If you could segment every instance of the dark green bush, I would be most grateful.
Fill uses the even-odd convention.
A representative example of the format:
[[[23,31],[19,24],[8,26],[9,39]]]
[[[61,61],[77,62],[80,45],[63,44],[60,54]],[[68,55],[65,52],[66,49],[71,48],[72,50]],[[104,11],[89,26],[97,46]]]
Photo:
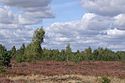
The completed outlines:
[[[106,77],[102,77],[102,83],[110,83],[112,81],[110,79]]]
[[[5,67],[1,65],[0,66],[0,74],[6,72]]]

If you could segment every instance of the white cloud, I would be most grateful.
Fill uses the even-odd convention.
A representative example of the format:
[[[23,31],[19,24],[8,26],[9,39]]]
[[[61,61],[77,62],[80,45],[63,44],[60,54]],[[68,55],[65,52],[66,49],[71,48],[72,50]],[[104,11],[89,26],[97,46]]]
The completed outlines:
[[[52,10],[51,12],[50,4],[51,0],[0,0],[0,43],[4,44],[7,48],[9,48],[13,46],[13,45],[18,46],[19,46],[23,43],[27,43],[26,44],[30,42],[32,38],[32,35],[35,29],[36,28],[32,28],[32,25],[36,25],[40,23],[43,19],[44,18],[48,18],[53,17]]]
[[[43,18],[47,18],[54,17],[53,15],[49,4],[50,4],[51,0],[36,0],[38,1],[32,0],[10,0],[12,1],[8,0],[0,0],[0,3],[2,3],[7,6],[12,8],[16,8],[18,12],[19,11],[20,11],[19,18],[19,23],[22,24],[35,24],[40,22]]]
[[[125,28],[125,14],[120,14],[114,17],[115,21],[116,26],[117,25]]]
[[[86,11],[98,14],[106,16],[113,16],[123,13],[125,13],[124,8],[125,10],[125,0],[81,0],[81,3],[83,7],[84,7]]]
[[[58,23],[54,23],[44,29],[46,30],[46,35],[44,45],[44,47],[61,49],[65,47],[67,43],[71,43],[71,45],[74,50],[78,49],[82,50],[87,47],[90,46],[94,48],[101,47],[108,47],[114,50],[123,50],[125,49],[124,44],[125,46],[125,10],[124,12],[125,6],[125,1],[123,0],[81,0],[81,3],[83,7],[87,12],[79,20],[67,22]],[[0,1],[3,5],[3,7],[0,7],[0,42],[8,47],[10,47],[13,45],[19,46],[23,43],[27,43],[31,41],[31,38],[34,30],[36,30],[30,25],[34,25],[37,24],[42,21],[43,18],[48,18],[53,17],[50,5],[51,0],[4,0],[0,0]]]
[[[123,30],[118,30],[116,27],[115,29],[107,30],[107,35],[111,36],[116,37],[122,36],[125,37],[125,31]]]
[[[121,28],[119,27],[115,28],[116,24],[115,23],[116,20],[114,18],[116,17],[106,17],[98,15],[91,13],[87,13],[83,15],[83,16],[80,20],[68,22],[60,23],[55,23],[46,28],[45,29],[47,33],[46,32],[45,44],[44,42],[45,47],[54,48],[65,48],[65,46],[69,43],[71,43],[71,45],[75,51],[76,50],[78,49],[82,50],[87,47],[92,46],[93,48],[102,47],[107,47],[112,49],[115,50],[123,49],[122,45],[124,45],[125,37],[125,31],[117,29],[117,28]],[[116,47],[114,48],[113,49],[113,44]],[[115,24],[111,26],[111,23]],[[120,43],[120,44],[118,43],[119,41]],[[119,46],[121,47],[118,47]]]
[[[102,16],[92,13],[87,13],[85,14],[84,14],[82,18],[80,26],[81,24],[83,28],[84,27],[85,28],[86,26],[86,29],[91,30],[97,30],[98,27],[98,30],[103,30],[109,28],[109,26],[112,22],[113,19],[109,17],[106,17]],[[93,25],[94,25],[94,26],[93,27]]]
[[[3,28],[1,29],[0,27],[0,43],[4,44],[7,48],[10,48],[14,45],[19,47],[22,43],[25,43],[26,44],[30,42],[32,38],[33,33],[35,29],[34,29],[29,26],[22,26],[22,27],[19,25],[18,25],[13,28],[13,26],[3,25],[1,26],[5,27],[9,27],[7,28]]]
[[[5,7],[0,7],[0,23],[5,24],[13,24],[17,21],[15,17],[16,17],[14,14]]]

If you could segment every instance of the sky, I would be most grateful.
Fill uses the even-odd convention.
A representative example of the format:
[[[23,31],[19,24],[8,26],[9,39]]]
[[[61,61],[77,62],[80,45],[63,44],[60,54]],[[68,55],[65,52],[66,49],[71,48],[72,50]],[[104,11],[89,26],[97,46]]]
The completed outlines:
[[[125,51],[125,10],[124,12],[125,6],[125,0],[0,0],[0,43],[6,46],[9,50],[12,46],[16,46],[18,49],[22,44],[23,43],[28,44],[31,42],[33,33],[36,29],[42,26],[46,32],[44,42],[41,46],[51,49],[64,49],[69,42],[71,46],[74,51],[79,50],[83,50],[88,47],[90,46],[94,49],[100,47],[108,48],[114,50],[120,50]]]
[[[55,17],[54,19],[44,19],[43,22],[43,26],[48,26],[52,24],[52,23],[59,22],[63,22],[75,20],[79,20],[82,16],[84,12],[84,10],[80,4],[80,1],[78,0],[53,0],[51,4],[51,6],[53,13]]]

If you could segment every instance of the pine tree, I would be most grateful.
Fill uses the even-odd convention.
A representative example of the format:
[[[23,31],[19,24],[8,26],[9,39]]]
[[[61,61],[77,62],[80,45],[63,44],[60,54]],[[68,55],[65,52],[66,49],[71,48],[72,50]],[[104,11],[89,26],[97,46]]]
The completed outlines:
[[[36,30],[33,35],[32,41],[26,48],[24,54],[28,59],[38,59],[38,56],[42,55],[41,54],[42,48],[41,47],[41,43],[42,43],[44,38],[45,32],[43,29],[44,28],[40,28]]]
[[[72,50],[70,46],[70,45],[69,43],[66,47],[65,51],[66,55],[66,59],[67,63],[69,60],[69,56],[71,56],[72,52]]]
[[[16,47],[14,45],[11,50],[11,55],[14,59],[16,55]]]

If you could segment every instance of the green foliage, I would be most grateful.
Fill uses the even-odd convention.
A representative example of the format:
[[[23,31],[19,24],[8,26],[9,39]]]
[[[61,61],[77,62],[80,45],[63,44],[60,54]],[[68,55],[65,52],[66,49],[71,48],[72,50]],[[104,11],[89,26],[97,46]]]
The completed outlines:
[[[21,48],[18,50],[18,54],[23,55],[25,51],[25,44],[22,44]]]
[[[19,55],[17,56],[16,57],[16,61],[20,63],[23,62],[27,61],[26,60],[25,56],[23,55]]]
[[[5,53],[6,49],[1,43],[0,45],[0,56],[1,56]]]
[[[92,51],[91,47],[88,48],[84,50],[85,55],[90,56],[92,55]]]
[[[70,46],[70,45],[69,43],[66,47],[65,52],[66,56],[66,60],[68,63],[69,59],[72,59],[71,55],[72,57],[72,50]]]
[[[1,65],[0,66],[0,74],[6,72],[5,69],[5,67]]]
[[[30,57],[39,56],[40,54],[40,50],[41,50],[40,46],[37,45],[39,44],[32,43],[28,45],[25,50],[24,55],[28,57]]]
[[[117,55],[118,59],[122,61],[125,61],[125,51],[117,51],[115,55]]]
[[[70,45],[71,44],[67,45],[66,49],[64,50],[59,51],[57,50],[53,50],[43,49],[42,61],[43,60],[49,60],[64,61],[71,61],[75,62],[86,61],[114,61],[125,60],[125,52],[113,52],[112,50],[105,48],[100,48],[93,50],[92,51],[91,47],[88,48],[81,52],[79,50],[76,52],[72,52]]]
[[[76,52],[72,52],[72,47],[71,49],[70,44],[67,45],[65,49],[60,51],[57,49],[54,50],[53,48],[53,50],[44,48],[45,49],[38,50],[35,48],[34,47],[38,47],[36,46],[33,45],[33,44],[30,46],[28,47],[27,45],[27,48],[25,49],[25,47],[22,52],[20,47],[19,51],[22,53],[17,53],[20,54],[20,55],[16,57],[17,61],[20,62],[29,61],[42,60],[46,60],[61,61],[72,61],[77,63],[81,61],[114,61],[125,60],[125,52],[122,51],[114,52],[112,50],[105,48],[100,48],[93,50],[92,51],[91,47],[88,48],[81,52],[79,50]],[[30,53],[26,53],[30,55],[25,55],[26,51],[27,52],[28,52]],[[26,50],[27,49],[31,49],[28,51]],[[32,45],[34,46],[32,47]]]
[[[45,31],[41,28],[39,29],[37,29],[34,34],[33,37],[32,41],[26,48],[24,53],[25,55],[30,57],[39,56],[41,53],[41,49],[42,51],[41,46],[42,41],[43,42]]]
[[[9,67],[10,66],[11,54],[10,52],[6,50],[6,48],[2,45],[0,43],[0,73],[6,72],[5,71],[5,67]]]
[[[32,40],[32,43],[36,43],[37,41],[37,44],[41,44],[42,43],[44,38],[45,32],[43,29],[44,28],[39,28],[34,32]]]
[[[14,45],[11,50],[11,55],[14,59],[16,55],[16,47]]]
[[[2,63],[5,64],[3,65],[7,67],[10,66],[11,58],[11,54],[8,52],[4,52],[6,53],[2,55]]]
[[[16,59],[17,62],[25,62],[25,58],[24,54],[25,50],[25,44],[21,44],[23,45],[20,47],[21,48],[17,50],[15,59]]]
[[[109,49],[105,48],[106,49],[102,48],[99,48],[93,51],[93,53],[94,56],[93,57],[94,60],[101,60],[106,61],[110,61],[115,60],[113,61],[119,60],[119,58],[114,52]]]
[[[32,41],[26,48],[25,45],[22,45],[22,46],[19,50],[17,55],[19,56],[16,56],[16,60],[19,62],[26,61],[32,61],[37,60],[41,57],[42,53],[41,43],[42,43],[44,38],[45,32],[43,29],[44,28],[40,28],[36,30],[33,35]]]
[[[102,83],[110,83],[112,81],[110,79],[106,77],[102,77]]]

